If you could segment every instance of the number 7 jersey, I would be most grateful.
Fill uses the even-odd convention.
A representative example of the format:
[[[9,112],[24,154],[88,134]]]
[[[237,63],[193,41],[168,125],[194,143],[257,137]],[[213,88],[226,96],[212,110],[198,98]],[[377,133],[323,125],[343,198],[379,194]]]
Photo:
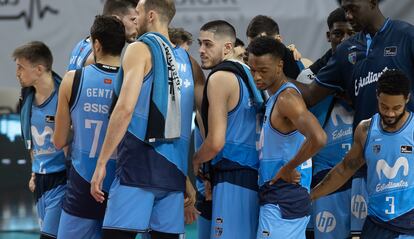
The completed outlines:
[[[87,181],[90,182],[95,169],[96,164],[107,129],[109,118],[109,111],[112,103],[113,93],[113,85],[119,68],[100,64],[95,64],[84,67],[80,78],[76,96],[73,105],[70,109],[74,136],[71,148],[71,157],[73,166],[77,173]],[[103,185],[103,190],[108,192],[114,177],[115,171],[115,162],[114,157],[108,162],[106,176]],[[72,91],[77,89],[75,82]]]

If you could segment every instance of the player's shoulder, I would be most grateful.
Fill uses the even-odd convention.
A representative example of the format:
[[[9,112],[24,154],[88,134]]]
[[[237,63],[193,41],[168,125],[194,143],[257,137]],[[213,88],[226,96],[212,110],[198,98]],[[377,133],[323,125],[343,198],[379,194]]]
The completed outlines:
[[[390,24],[391,24],[390,28],[391,28],[394,34],[393,34],[394,36],[396,32],[397,33],[404,35],[407,35],[411,37],[414,37],[414,25],[411,24],[407,22],[400,20],[390,20]]]
[[[209,82],[219,82],[223,84],[225,84],[230,80],[237,80],[237,78],[235,74],[229,71],[221,70],[217,70],[219,71],[216,71],[209,76]]]
[[[362,120],[357,126],[355,130],[355,136],[356,138],[361,137],[366,137],[371,126],[372,120],[374,118],[370,118],[368,119]]]
[[[144,54],[151,54],[149,46],[143,42],[139,41],[137,41],[128,45],[126,49],[126,53],[129,52]],[[144,55],[140,55],[141,58]]]

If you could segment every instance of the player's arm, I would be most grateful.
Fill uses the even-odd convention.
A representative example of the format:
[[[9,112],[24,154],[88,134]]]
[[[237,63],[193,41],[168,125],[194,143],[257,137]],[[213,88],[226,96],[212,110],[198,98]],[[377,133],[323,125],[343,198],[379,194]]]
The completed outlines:
[[[370,120],[366,120],[361,122],[357,127],[354,136],[354,140],[353,144],[351,148],[342,161],[335,166],[316,187],[312,189],[311,194],[311,198],[314,200],[331,193],[335,191],[348,181],[354,174],[357,170],[365,164],[364,155],[363,157],[364,146],[369,128]]]
[[[34,192],[35,188],[35,174],[36,173],[32,172],[30,177],[28,187],[29,185],[29,190],[32,192]],[[31,150],[30,148],[29,153],[31,160],[32,165],[33,163],[34,157],[33,152],[32,148]]]
[[[57,112],[55,118],[55,131],[53,137],[53,143],[57,149],[61,149],[68,144],[70,140],[70,136],[71,120],[70,113],[69,104],[74,76],[75,71],[70,71],[65,74],[60,85],[59,91],[58,100]]]
[[[201,213],[195,208],[196,196],[196,192],[188,176],[187,175],[186,182],[185,201],[184,205],[185,215],[185,222],[186,224],[190,224],[194,222],[197,218],[197,216]]]
[[[203,95],[204,86],[205,82],[205,77],[203,72],[201,68],[197,62],[194,58],[190,56],[194,80],[194,89],[195,101],[196,109],[199,111],[201,111],[201,107]]]
[[[227,116],[229,109],[228,105],[231,93],[237,83],[236,77],[232,73],[220,71],[212,75],[207,86],[207,96],[209,101],[208,118],[208,134],[200,148],[195,154],[193,158],[193,165],[194,173],[197,175],[199,165],[212,159],[219,153],[224,146],[227,124]],[[234,77],[234,81],[230,80]]]
[[[106,174],[105,169],[106,165],[112,154],[125,134],[132,117],[133,112],[139,96],[144,77],[151,67],[151,54],[148,48],[144,43],[137,42],[129,45],[125,53],[123,61],[124,78],[119,97],[109,121],[107,130],[91,183],[91,195],[99,202],[104,202],[104,194],[101,190],[103,180]]]
[[[326,87],[322,86],[314,81],[313,80],[310,84],[306,84],[296,81],[298,80],[290,80],[291,83],[295,84],[295,85],[300,91],[302,95],[302,97],[308,107],[311,107],[315,105],[328,96],[334,93],[334,90]]]
[[[277,112],[279,112],[282,117],[286,117],[294,126],[299,132],[305,136],[305,140],[295,156],[283,167],[272,181],[271,183],[275,182],[280,178],[288,182],[294,182],[292,175],[296,168],[317,153],[326,143],[326,135],[319,123],[313,114],[308,111],[302,98],[296,90],[292,89],[287,89],[281,93],[275,105],[274,106]],[[271,120],[274,121],[275,117],[274,110],[271,116]]]

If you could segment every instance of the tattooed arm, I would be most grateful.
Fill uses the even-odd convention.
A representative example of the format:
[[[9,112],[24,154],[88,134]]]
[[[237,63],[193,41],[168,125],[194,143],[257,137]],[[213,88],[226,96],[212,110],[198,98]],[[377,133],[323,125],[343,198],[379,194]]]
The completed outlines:
[[[369,128],[371,120],[363,120],[357,127],[355,131],[354,137],[354,141],[352,147],[341,162],[336,165],[315,188],[313,188],[311,192],[311,197],[313,201],[321,197],[329,194],[337,190],[351,178],[357,170],[365,164],[365,161],[363,153],[364,151],[364,146]]]

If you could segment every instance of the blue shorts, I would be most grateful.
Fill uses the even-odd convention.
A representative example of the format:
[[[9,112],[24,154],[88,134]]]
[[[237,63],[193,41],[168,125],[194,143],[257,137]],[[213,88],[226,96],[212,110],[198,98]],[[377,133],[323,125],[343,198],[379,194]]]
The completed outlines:
[[[362,177],[352,179],[351,200],[351,234],[360,234],[361,231],[368,213],[368,209],[367,205],[368,201],[368,196],[366,183],[366,179]]]
[[[266,204],[260,207],[259,223],[257,233],[257,239],[304,239],[307,237],[305,235],[306,227],[311,216],[307,216],[295,219],[283,219],[279,206],[272,204]]]
[[[36,206],[40,224],[40,230],[42,234],[47,235],[53,237],[57,236],[62,209],[62,204],[64,197],[66,189],[66,184],[56,185],[46,191],[43,190],[48,187],[45,184],[52,183],[58,183],[63,180],[66,181],[66,172],[62,173],[57,173],[53,175],[40,175],[36,174],[36,189],[35,194],[39,195],[37,199]]]
[[[100,239],[102,236],[102,220],[91,219],[83,218],[75,216],[69,214],[63,210],[60,220],[60,224],[58,234],[58,239],[75,239],[73,238],[82,239]]]
[[[350,213],[351,189],[346,190],[337,192],[321,198],[313,202],[313,209],[310,223],[309,223],[314,230],[314,234],[315,238],[326,239],[348,238],[350,235],[350,222],[351,218]]]
[[[250,239],[255,237],[257,229],[257,224],[259,208],[259,202],[258,193],[253,190],[227,182],[221,182],[213,186],[212,201],[211,238],[232,239],[236,238],[239,239]]]
[[[184,233],[184,193],[176,191],[171,192],[157,189],[132,187],[131,186],[121,185],[118,177],[116,177],[111,187],[109,194],[106,212],[103,224],[103,229],[125,230],[139,232],[144,232],[151,230],[165,233],[180,234]]]
[[[211,220],[209,220],[200,215],[197,220],[197,233],[198,239],[210,239],[211,229]]]
[[[366,239],[391,239],[389,238],[396,239],[414,239],[414,235],[409,235],[401,234],[397,232],[389,230],[386,228],[380,226],[373,222],[372,219],[368,218],[365,221],[362,232],[361,237],[361,238]]]

